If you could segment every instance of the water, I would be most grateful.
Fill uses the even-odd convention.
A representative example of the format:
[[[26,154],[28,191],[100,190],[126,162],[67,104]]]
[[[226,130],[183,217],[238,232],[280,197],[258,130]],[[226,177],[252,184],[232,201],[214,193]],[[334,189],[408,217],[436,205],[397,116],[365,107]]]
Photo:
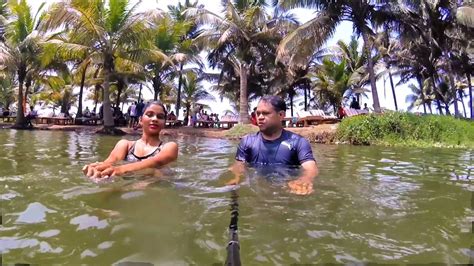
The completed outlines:
[[[0,228],[0,249],[4,263],[67,264],[81,264],[102,265],[126,261],[149,262],[159,265],[198,265],[221,264],[225,261],[228,236],[230,193],[224,182],[232,177],[227,170],[232,163],[237,143],[232,141],[189,137],[181,137],[176,140],[180,146],[179,159],[163,179],[145,186],[143,178],[122,180],[107,184],[93,184],[81,175],[81,169],[84,164],[104,159],[118,139],[86,133],[0,130],[0,190],[3,224]],[[473,212],[471,208],[474,171],[473,150],[394,148],[314,145],[313,149],[320,168],[320,175],[315,184],[315,194],[305,197],[289,194],[285,183],[261,177],[253,170],[237,191],[239,198],[239,235],[241,242],[241,258],[244,265],[265,265],[301,263],[342,263],[357,262],[390,263],[468,263],[471,255]]]

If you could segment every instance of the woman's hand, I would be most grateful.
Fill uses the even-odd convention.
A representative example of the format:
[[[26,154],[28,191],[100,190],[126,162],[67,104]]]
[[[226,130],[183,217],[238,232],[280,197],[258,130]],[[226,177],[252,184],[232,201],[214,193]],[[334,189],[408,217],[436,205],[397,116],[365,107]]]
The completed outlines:
[[[82,170],[85,175],[90,178],[98,178],[102,177],[101,172],[108,168],[112,167],[111,163],[100,162],[96,162],[84,166]]]
[[[106,178],[118,176],[122,175],[126,172],[124,172],[122,167],[120,166],[111,166],[111,165],[105,168],[99,170],[101,170],[99,174],[100,174],[99,178]]]

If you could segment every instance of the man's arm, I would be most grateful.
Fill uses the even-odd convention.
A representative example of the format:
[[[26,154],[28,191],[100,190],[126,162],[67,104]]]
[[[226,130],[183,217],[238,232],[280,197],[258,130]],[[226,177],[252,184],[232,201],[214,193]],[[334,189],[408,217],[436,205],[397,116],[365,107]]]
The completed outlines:
[[[234,177],[233,179],[225,183],[228,185],[235,185],[239,183],[241,179],[244,175],[246,171],[246,167],[245,165],[248,151],[247,148],[247,140],[248,136],[247,136],[242,139],[241,140],[237,148],[235,159],[236,159],[235,163],[228,169],[233,173]]]
[[[315,160],[313,155],[311,146],[306,139],[302,138],[299,142],[297,147],[298,157],[301,164],[301,173],[298,179],[292,181],[288,183],[289,188],[291,193],[302,195],[307,195],[313,193],[313,183],[314,179],[318,174],[318,168]]]
[[[307,161],[302,164],[302,172],[298,179],[289,182],[288,185],[290,189],[290,192],[295,194],[302,195],[306,195],[310,194],[314,191],[313,188],[313,183],[314,179],[318,174],[318,170],[315,160],[310,160],[312,161]]]
[[[234,177],[233,179],[225,183],[228,185],[235,185],[239,184],[240,181],[244,174],[246,169],[245,162],[236,160],[234,164],[228,169],[233,173]]]

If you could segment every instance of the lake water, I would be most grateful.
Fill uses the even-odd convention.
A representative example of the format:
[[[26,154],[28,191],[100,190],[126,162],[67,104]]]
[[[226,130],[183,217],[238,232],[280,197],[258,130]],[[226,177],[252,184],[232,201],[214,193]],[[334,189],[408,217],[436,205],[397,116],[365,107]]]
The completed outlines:
[[[225,261],[228,236],[230,193],[224,183],[232,177],[227,169],[233,163],[237,142],[233,141],[190,137],[176,138],[180,148],[179,160],[165,173],[166,177],[145,187],[144,177],[120,179],[113,183],[95,184],[86,179],[80,171],[84,164],[105,159],[119,138],[95,135],[89,132],[29,131],[0,130],[0,187],[2,222],[0,229],[0,247],[3,263],[66,264],[104,265],[122,262],[149,262],[158,265],[198,265],[221,264]],[[339,263],[362,262],[403,264],[408,263],[468,263],[473,256],[472,243],[474,155],[473,150],[364,147],[336,145],[314,145],[313,149],[320,168],[319,178],[315,182],[315,193],[309,196],[290,195],[284,182],[268,173],[263,177],[252,169],[237,191],[239,207],[239,233],[241,248],[241,259],[244,265],[286,265],[296,263]]]

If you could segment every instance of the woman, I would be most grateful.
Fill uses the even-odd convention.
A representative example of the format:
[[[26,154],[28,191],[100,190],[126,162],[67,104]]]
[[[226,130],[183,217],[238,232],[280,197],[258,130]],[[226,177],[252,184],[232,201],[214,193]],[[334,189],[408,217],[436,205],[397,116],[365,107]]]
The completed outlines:
[[[94,180],[100,180],[106,178],[122,175],[140,170],[150,168],[158,168],[163,166],[176,160],[178,155],[178,145],[174,142],[169,142],[165,144],[160,140],[160,131],[164,128],[166,119],[166,110],[163,104],[157,101],[154,101],[147,104],[144,110],[143,115],[139,117],[139,123],[143,129],[143,133],[140,139],[135,141],[131,141],[123,139],[118,142],[106,160],[102,162],[97,162],[84,166],[83,171],[86,175]],[[130,163],[117,166],[113,164],[124,160]]]

